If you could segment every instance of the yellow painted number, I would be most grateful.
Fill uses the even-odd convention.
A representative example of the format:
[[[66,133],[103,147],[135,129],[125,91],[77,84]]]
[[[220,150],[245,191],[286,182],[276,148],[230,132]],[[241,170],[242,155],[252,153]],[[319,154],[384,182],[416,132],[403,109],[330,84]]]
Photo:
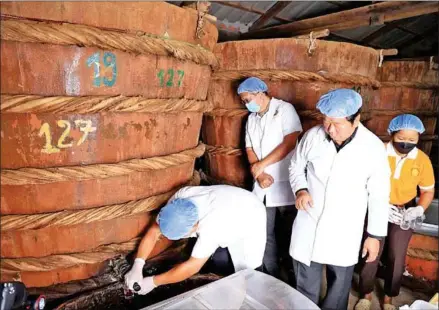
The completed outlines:
[[[58,140],[56,147],[52,145],[52,135],[50,130],[50,126],[48,123],[44,123],[41,127],[39,133],[39,137],[45,137],[45,144],[41,151],[43,153],[47,154],[51,154],[60,152],[60,149],[63,149],[72,147],[74,143],[73,141],[69,143],[65,143],[66,138],[69,136],[71,129],[71,123],[66,120],[57,120],[57,126],[64,129],[64,130]],[[92,126],[92,120],[75,120],[75,125],[83,134],[77,142],[77,146],[81,145],[87,138],[90,133],[95,132],[97,128]]]
[[[94,132],[96,131],[96,127],[92,127],[92,121],[90,120],[76,120],[75,123],[76,126],[80,128],[80,131],[84,133],[83,135],[77,143],[77,146],[81,145],[86,139],[87,138],[89,133]]]
[[[59,120],[58,119],[57,124],[60,128],[65,128],[65,129],[62,134],[58,140],[58,142],[57,147],[61,149],[64,148],[68,148],[73,146],[73,143],[64,144],[64,142],[65,138],[69,135],[71,128],[70,122],[69,122],[65,120]]]
[[[51,154],[59,152],[61,150],[56,147],[52,146],[52,137],[50,131],[50,127],[48,123],[44,123],[41,127],[39,132],[39,136],[42,137],[44,134],[46,141],[46,142],[42,150],[41,151],[42,153]]]

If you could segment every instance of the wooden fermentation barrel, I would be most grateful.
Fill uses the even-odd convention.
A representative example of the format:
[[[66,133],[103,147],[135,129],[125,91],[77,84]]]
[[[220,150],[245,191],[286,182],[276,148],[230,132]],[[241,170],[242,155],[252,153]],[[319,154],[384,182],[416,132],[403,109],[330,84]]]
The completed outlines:
[[[407,60],[403,61],[385,61],[382,66],[378,71],[377,79],[381,81],[381,86],[371,101],[370,106],[371,114],[366,126],[387,142],[390,138],[387,132],[388,125],[392,118],[399,114],[406,113],[414,114],[420,117],[424,124],[426,131],[421,137],[420,148],[429,155],[431,150],[433,140],[437,140],[437,136],[435,130],[438,114],[439,90],[439,72],[432,62],[424,61],[416,61]]]
[[[218,63],[212,51],[217,40],[218,30],[206,20],[200,23],[200,13],[161,2],[12,2],[2,4],[1,55],[1,83],[1,281],[20,280],[30,287],[41,287],[90,277],[99,273],[111,257],[133,251],[153,216],[150,212],[161,207],[176,190],[186,184],[198,184],[199,179],[194,173],[194,161],[204,153],[204,146],[198,144],[203,112],[209,111],[207,95],[211,71]],[[171,243],[163,240],[154,250],[155,254],[166,249]]]
[[[439,264],[439,255],[438,238],[436,237],[424,235],[418,233],[414,233],[410,241],[406,258],[406,269],[410,275],[419,280],[429,282],[434,284],[433,287],[437,287]]]
[[[320,96],[332,89],[341,88],[351,88],[356,90],[363,96],[363,111],[367,113],[369,102],[380,83],[375,80],[379,61],[379,52],[370,48],[350,44],[317,40],[314,47],[309,39],[283,39],[257,40],[221,43],[216,46],[215,51],[220,63],[219,68],[214,72],[209,90],[209,99],[214,106],[215,110],[204,115],[202,134],[203,142],[209,146],[205,157],[207,177],[214,182],[228,183],[246,187],[250,186],[251,180],[244,148],[244,128],[248,114],[235,92],[239,84],[245,77],[256,76],[267,82],[270,96],[292,103],[300,115],[304,132],[320,122],[315,106]]]

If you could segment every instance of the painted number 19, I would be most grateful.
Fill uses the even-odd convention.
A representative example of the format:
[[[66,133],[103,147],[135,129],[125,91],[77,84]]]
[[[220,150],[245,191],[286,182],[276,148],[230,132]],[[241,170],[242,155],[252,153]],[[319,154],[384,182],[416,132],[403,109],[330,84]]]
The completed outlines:
[[[101,86],[101,80],[103,80],[104,85],[109,87],[113,86],[116,82],[117,74],[116,57],[113,53],[109,52],[104,52],[103,58],[104,72],[111,68],[111,79],[105,76],[101,79],[101,70],[100,55],[100,51],[90,56],[87,60],[87,67],[93,67],[94,71],[93,80],[93,84],[96,88]]]
[[[167,70],[167,74],[165,74],[165,70],[163,69],[162,69],[158,72],[157,76],[159,79],[160,87],[166,86],[167,87],[173,87],[174,85],[174,80],[175,72],[173,68]],[[184,71],[182,70],[176,70],[176,72],[178,76],[177,85],[175,86],[180,87],[181,87],[183,81],[184,75]]]

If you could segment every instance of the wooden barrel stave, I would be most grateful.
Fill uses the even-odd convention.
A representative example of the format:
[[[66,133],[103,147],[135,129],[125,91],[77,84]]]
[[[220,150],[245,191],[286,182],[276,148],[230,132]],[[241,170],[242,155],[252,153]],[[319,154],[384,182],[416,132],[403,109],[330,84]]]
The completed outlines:
[[[201,113],[187,112],[164,114],[126,112],[128,113],[64,114],[38,114],[24,113],[2,114],[1,135],[1,168],[12,169],[27,167],[33,167],[40,168],[105,163],[114,163],[135,158],[145,158],[170,154],[180,152],[197,146],[202,117]]]
[[[143,96],[147,98],[186,98],[202,100],[206,99],[211,69],[206,65],[199,65],[189,61],[182,61],[172,57],[168,57],[152,55],[136,55],[120,51],[91,48],[45,44],[2,41],[1,48],[1,74],[9,77],[1,80],[1,93],[6,94],[22,94],[52,96],[116,95],[135,96]]]
[[[112,29],[133,32],[139,31],[158,36],[166,36],[175,40],[187,42],[193,44],[200,44],[206,48],[212,50],[216,43],[218,36],[218,31],[214,24],[206,22],[203,29],[206,33],[200,40],[196,36],[196,26],[198,17],[195,11],[191,12],[177,6],[159,2],[83,2],[79,4],[71,1],[53,2],[46,2],[40,1],[31,3],[23,2],[11,2],[2,4],[2,13],[9,17],[22,18],[60,22],[65,22],[75,24],[81,24],[106,29]]]

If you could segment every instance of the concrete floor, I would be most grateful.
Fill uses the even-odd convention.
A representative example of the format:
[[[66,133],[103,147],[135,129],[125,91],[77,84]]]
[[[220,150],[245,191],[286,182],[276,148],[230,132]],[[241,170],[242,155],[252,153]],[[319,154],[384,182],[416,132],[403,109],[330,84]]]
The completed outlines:
[[[417,292],[413,291],[406,287],[402,287],[400,293],[398,297],[394,298],[394,305],[398,307],[405,305],[411,305],[414,301],[418,299],[428,301],[434,296],[429,296],[421,292]],[[382,309],[381,304],[384,295],[383,291],[384,281],[381,279],[377,279],[375,286],[375,290],[373,295],[372,306],[371,310],[378,310]],[[352,310],[359,299],[359,295],[357,291],[358,283],[358,274],[354,274],[354,277],[350,294],[348,310]]]
[[[406,305],[410,305],[416,300],[421,300],[428,301],[432,298],[434,294],[434,290],[429,293],[424,293],[428,291],[424,288],[420,288],[413,290],[407,287],[402,285],[399,296],[393,299],[393,302],[396,307],[400,307]],[[381,305],[384,295],[383,286],[384,288],[384,282],[381,278],[377,278],[373,295],[371,310],[382,310],[382,305]],[[349,300],[348,310],[353,310],[355,306],[359,299],[358,289],[358,285],[359,277],[357,273],[354,273],[351,289]],[[326,291],[326,273],[324,268],[322,275],[321,298],[325,297]],[[287,274],[285,269],[281,269],[281,277],[287,284]],[[403,285],[404,285],[405,281],[403,279]]]

